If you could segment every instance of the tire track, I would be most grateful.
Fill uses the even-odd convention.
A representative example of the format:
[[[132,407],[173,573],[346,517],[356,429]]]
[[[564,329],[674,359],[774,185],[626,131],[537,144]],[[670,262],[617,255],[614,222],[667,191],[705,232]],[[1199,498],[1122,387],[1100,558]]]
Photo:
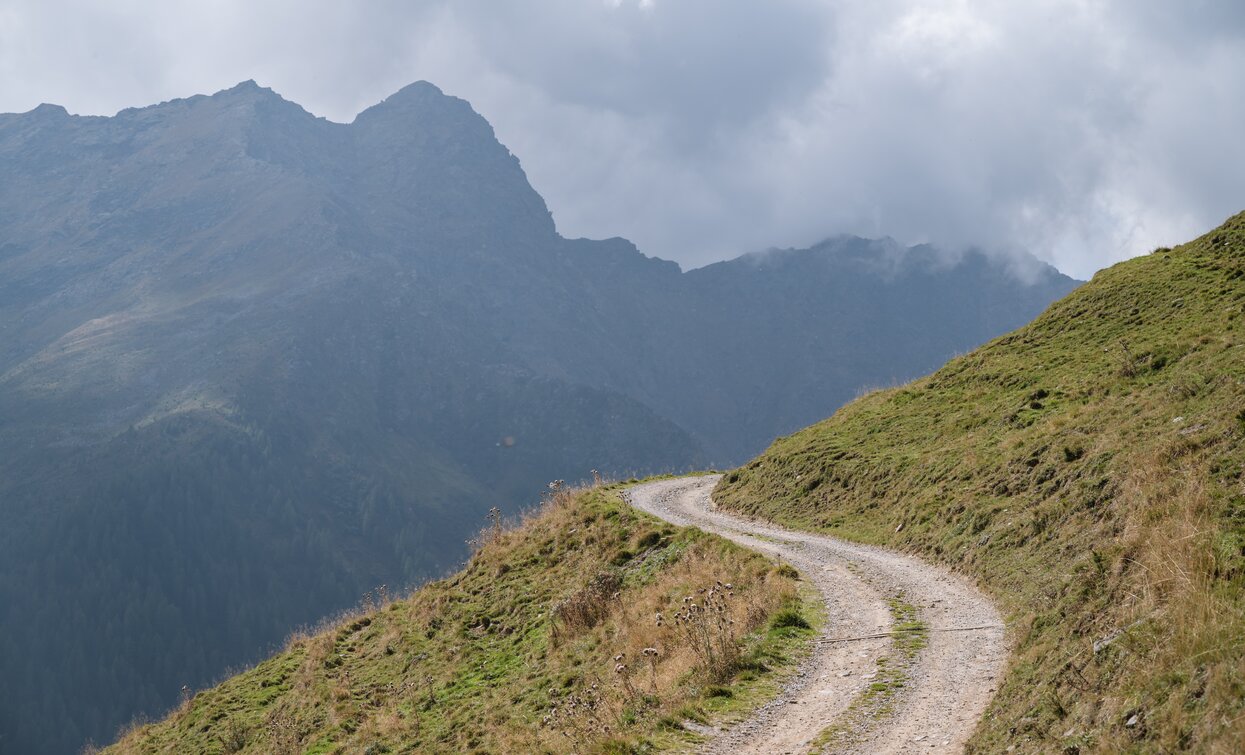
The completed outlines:
[[[807,753],[821,733],[835,724],[845,733],[835,751],[855,753],[960,753],[992,696],[1008,655],[1002,622],[991,601],[963,577],[906,555],[814,534],[796,531],[718,511],[709,496],[720,475],[657,481],[631,487],[624,493],[631,505],[677,525],[695,526],[791,563],[818,590],[826,604],[827,619],[812,653],[778,697],[739,723],[722,730],[710,730],[705,753]],[[891,601],[900,599],[915,607],[918,619],[928,627],[927,644],[903,667],[903,686],[894,688],[884,715],[860,715],[853,707],[879,675],[879,658],[894,662]]]

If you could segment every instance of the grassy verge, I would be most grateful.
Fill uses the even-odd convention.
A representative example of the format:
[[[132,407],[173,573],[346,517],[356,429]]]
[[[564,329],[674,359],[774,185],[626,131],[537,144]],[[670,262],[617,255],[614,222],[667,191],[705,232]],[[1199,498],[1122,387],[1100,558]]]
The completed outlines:
[[[1245,752],[1245,434],[1245,342],[1240,335],[1245,292],[1245,214],[1194,242],[1116,265],[1052,307],[1032,324],[951,362],[928,378],[860,398],[824,422],[775,442],[760,458],[726,475],[714,495],[719,504],[792,526],[912,551],[975,575],[1002,605],[1016,644],[1012,665],[969,747],[971,751]]]
[[[733,684],[709,689],[698,705],[690,711],[689,719],[697,723],[722,727],[739,722],[752,712],[778,695],[782,687],[814,649],[810,640],[820,632],[826,619],[826,608],[817,590],[809,583],[801,582],[796,601],[772,615],[762,633],[757,634],[748,652],[744,655]],[[693,731],[689,737],[686,730],[675,729],[676,736],[657,740],[660,749],[689,752],[705,739]]]
[[[478,550],[463,571],[398,601],[375,595],[369,606],[320,632],[291,638],[285,651],[214,688],[195,694],[163,721],[129,730],[109,752],[125,753],[636,752],[684,748],[697,740],[683,721],[717,721],[736,717],[771,696],[811,643],[812,630],[774,617],[807,612],[810,602],[797,579],[762,556],[695,529],[678,529],[625,506],[615,486],[558,493],[514,529],[493,526],[481,533]]]

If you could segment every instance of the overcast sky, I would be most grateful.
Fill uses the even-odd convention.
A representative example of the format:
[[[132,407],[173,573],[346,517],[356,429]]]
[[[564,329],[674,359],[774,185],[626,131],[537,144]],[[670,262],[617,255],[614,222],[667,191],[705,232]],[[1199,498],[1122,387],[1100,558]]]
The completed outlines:
[[[472,102],[520,159],[565,236],[628,236],[645,252],[693,266],[772,246],[802,246],[839,233],[892,236],[902,242],[1028,250],[1081,278],[1112,262],[1195,236],[1245,207],[1245,3],[1238,0],[931,0],[643,0],[196,0],[0,0],[0,111],[24,111],[50,101],[82,114],[111,114],[125,107],[215,91],[252,77],[317,114],[342,122],[413,80],[424,79]]]

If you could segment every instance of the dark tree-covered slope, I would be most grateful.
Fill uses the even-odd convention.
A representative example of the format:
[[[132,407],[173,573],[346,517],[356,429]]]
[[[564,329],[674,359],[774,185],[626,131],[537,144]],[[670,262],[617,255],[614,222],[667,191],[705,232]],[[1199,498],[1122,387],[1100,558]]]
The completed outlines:
[[[549,479],[732,463],[837,406],[863,386],[908,378],[1033,316],[1075,283],[1047,268],[1022,282],[997,260],[974,254],[954,262],[935,250],[841,238],[808,250],[767,253],[684,273],[673,263],[645,257],[625,240],[565,240],[515,158],[467,103],[418,82],[342,125],[318,118],[249,81],[230,90],[100,117],[76,117],[55,106],[0,116],[0,622],[0,750],[65,753],[89,737],[104,740],[135,713],[157,714],[174,701],[182,685],[200,686],[276,644],[294,627],[350,605],[371,587],[412,583],[440,573],[463,557],[463,543],[493,504],[512,511]]]

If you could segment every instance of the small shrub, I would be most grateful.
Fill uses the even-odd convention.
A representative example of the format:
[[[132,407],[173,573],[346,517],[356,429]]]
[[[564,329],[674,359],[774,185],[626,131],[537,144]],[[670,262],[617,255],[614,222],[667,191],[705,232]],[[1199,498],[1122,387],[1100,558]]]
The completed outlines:
[[[811,629],[809,622],[796,610],[791,608],[780,610],[771,621],[771,627],[775,629],[788,628]]]
[[[602,572],[594,577],[582,588],[552,608],[553,620],[552,633],[555,640],[581,632],[596,626],[614,610],[619,601],[619,591],[622,585],[621,580],[615,572]]]
[[[697,658],[697,668],[709,681],[718,682],[728,680],[737,667],[740,655],[735,622],[731,617],[731,602],[733,598],[731,591],[719,584],[699,591],[699,596],[686,596],[674,617],[674,627],[676,632]]]
[[[580,751],[592,742],[600,742],[608,737],[611,729],[610,722],[614,717],[604,690],[599,683],[585,684],[580,690],[570,693],[553,706],[541,721],[541,725],[559,732],[572,746],[574,751]]]
[[[661,540],[662,536],[660,532],[654,530],[646,533],[637,540],[636,547],[641,550],[650,548],[657,545]]]
[[[1120,350],[1117,356],[1117,371],[1120,377],[1127,378],[1132,378],[1138,375],[1146,361],[1145,357],[1134,354],[1126,340],[1120,338],[1119,343]]]
[[[794,567],[784,562],[775,568],[775,573],[779,576],[794,580],[800,580],[800,573]]]
[[[224,732],[221,733],[220,738],[223,752],[229,755],[240,752],[245,748],[248,742],[248,731],[240,722],[232,718],[227,723]]]
[[[301,751],[303,735],[296,719],[289,709],[281,707],[271,711],[266,720],[266,726],[268,731],[269,751],[277,755],[292,755]]]

